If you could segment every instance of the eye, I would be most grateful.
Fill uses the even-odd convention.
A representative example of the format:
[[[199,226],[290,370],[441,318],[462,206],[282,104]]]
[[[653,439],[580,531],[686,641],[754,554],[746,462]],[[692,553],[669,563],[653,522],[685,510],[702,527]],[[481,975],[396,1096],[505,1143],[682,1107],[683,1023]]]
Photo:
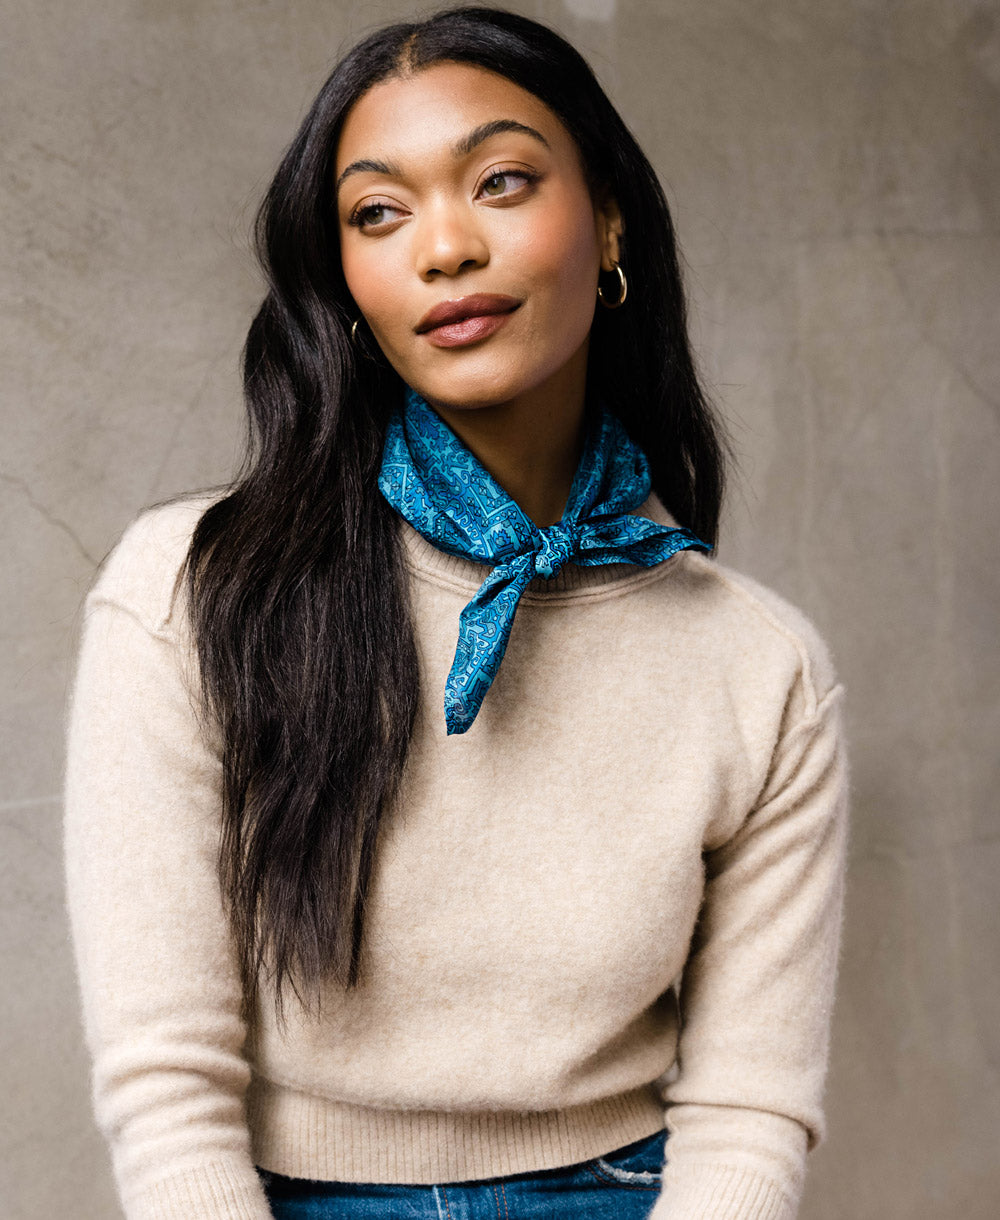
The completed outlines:
[[[360,205],[354,209],[348,218],[348,225],[364,230],[369,230],[386,227],[400,217],[402,210],[389,202],[377,200]]]
[[[538,175],[524,169],[502,169],[494,171],[481,182],[478,195],[488,198],[499,198],[519,193],[523,189],[537,181]]]

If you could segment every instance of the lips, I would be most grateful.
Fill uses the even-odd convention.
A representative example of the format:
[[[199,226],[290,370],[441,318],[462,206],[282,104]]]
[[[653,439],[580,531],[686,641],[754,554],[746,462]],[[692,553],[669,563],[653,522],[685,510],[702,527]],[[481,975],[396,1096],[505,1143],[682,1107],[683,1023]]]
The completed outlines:
[[[493,317],[510,313],[517,309],[521,303],[518,299],[506,295],[496,294],[474,294],[458,299],[441,302],[428,311],[415,328],[416,334],[424,334],[437,329],[468,322],[472,319]]]

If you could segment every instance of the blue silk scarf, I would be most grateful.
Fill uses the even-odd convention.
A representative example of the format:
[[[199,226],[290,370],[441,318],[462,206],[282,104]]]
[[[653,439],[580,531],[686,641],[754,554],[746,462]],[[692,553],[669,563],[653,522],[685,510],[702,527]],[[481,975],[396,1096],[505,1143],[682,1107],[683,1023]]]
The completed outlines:
[[[494,567],[461,613],[456,654],[446,682],[444,705],[447,734],[464,733],[471,727],[504,657],[521,593],[535,576],[553,578],[568,560],[584,567],[627,562],[651,568],[684,548],[711,549],[687,530],[668,527],[630,512],[644,502],[652,489],[648,460],[607,407],[591,418],[581,458],[561,521],[548,527],[537,527],[441,418],[416,392],[408,389],[403,409],[394,409],[387,428],[378,485],[386,500],[429,542],[442,551]]]

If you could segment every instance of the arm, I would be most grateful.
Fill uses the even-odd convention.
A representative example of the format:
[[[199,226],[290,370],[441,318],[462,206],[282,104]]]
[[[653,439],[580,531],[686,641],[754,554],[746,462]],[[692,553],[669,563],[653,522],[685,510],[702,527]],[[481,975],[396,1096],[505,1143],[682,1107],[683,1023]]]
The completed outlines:
[[[158,616],[131,593],[150,548],[134,538],[118,550],[88,601],[70,720],[65,833],[67,892],[88,1047],[93,1059],[93,1100],[98,1123],[110,1144],[116,1177],[127,1220],[269,1220],[271,1214],[252,1161],[242,1099],[251,1073],[242,1052],[247,1029],[240,1017],[241,992],[216,875],[219,764],[216,752],[205,740],[192,707],[176,627],[169,615]]]
[[[818,700],[807,693],[792,697],[764,789],[754,808],[732,836],[706,853],[706,890],[680,993],[682,1019],[678,1076],[666,1090],[668,1137],[663,1193],[653,1214],[656,1220],[794,1220],[801,1192],[805,1155],[823,1136],[822,1098],[840,931],[847,827],[847,773],[840,719],[840,686],[835,686]]]

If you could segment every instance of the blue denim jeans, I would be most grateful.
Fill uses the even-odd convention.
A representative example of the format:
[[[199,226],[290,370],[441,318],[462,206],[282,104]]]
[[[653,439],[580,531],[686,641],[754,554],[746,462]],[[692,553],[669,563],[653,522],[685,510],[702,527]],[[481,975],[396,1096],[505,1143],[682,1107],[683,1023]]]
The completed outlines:
[[[506,1220],[646,1220],[655,1203],[660,1187],[666,1133],[662,1131],[598,1158],[562,1168],[483,1180],[433,1185],[389,1185],[310,1181],[259,1170],[275,1220]]]

